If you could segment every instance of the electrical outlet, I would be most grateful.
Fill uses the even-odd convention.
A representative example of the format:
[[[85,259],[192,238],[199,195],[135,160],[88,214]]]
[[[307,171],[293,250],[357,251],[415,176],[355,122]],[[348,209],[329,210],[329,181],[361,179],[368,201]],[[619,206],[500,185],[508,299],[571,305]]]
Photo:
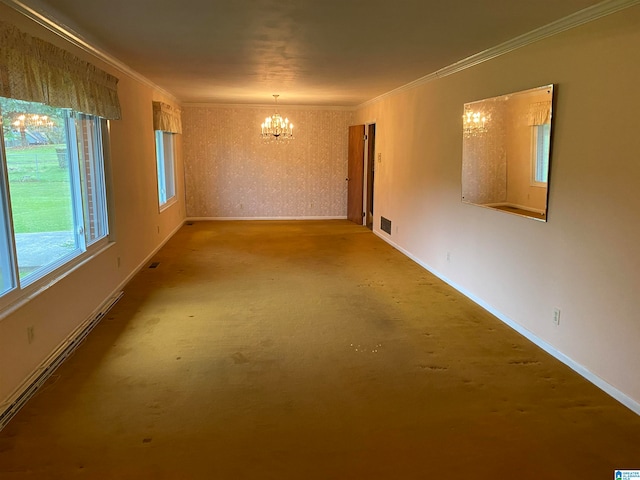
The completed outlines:
[[[378,163],[381,163],[382,161],[382,153],[378,153]]]
[[[447,262],[450,262],[451,260],[451,253],[449,252],[446,253],[446,258]]]
[[[117,259],[117,267],[120,268],[121,264],[121,257],[118,256]]]
[[[555,326],[559,326],[560,324],[560,317],[561,311],[560,309],[556,307],[553,311],[553,322]]]
[[[29,326],[28,328],[27,326],[27,336],[28,344],[31,344],[34,340],[34,328],[33,326]]]

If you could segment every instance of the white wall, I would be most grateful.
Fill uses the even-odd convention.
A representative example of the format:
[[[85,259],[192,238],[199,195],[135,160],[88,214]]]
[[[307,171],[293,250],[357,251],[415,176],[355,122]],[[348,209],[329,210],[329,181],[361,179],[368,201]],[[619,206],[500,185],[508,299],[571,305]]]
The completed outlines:
[[[67,50],[120,78],[118,90],[122,108],[122,120],[111,121],[111,154],[113,185],[114,224],[110,226],[117,239],[111,248],[91,260],[8,316],[0,317],[0,413],[4,402],[57,346],[98,308],[184,220],[185,216],[181,135],[177,135],[177,182],[178,202],[160,214],[158,209],[154,136],[152,120],[152,100],[158,100],[175,104],[174,100],[162,92],[142,83],[75,48],[59,37],[33,23],[4,4],[0,4],[0,18],[33,35],[38,36]],[[29,345],[26,332],[29,326],[34,326],[34,340]]]
[[[637,192],[640,179],[640,140],[637,117],[640,95],[637,83],[640,76],[640,6],[635,6],[535,43],[463,71],[382,98],[358,109],[358,122],[377,121],[377,149],[383,160],[377,165],[374,213],[393,220],[391,236],[379,231],[379,217],[374,222],[377,233],[398,245],[412,256],[506,318],[513,321],[587,369],[638,404],[640,400],[640,347],[640,248],[640,196]],[[464,103],[550,83],[557,84],[548,223],[461,203],[462,108]],[[561,325],[557,327],[552,323],[553,307],[561,308]]]

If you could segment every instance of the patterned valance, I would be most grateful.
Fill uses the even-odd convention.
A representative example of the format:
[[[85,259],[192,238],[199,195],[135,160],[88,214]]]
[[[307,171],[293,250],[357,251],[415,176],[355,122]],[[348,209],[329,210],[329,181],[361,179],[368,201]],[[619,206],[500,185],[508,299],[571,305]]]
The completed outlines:
[[[153,120],[154,130],[159,130],[172,133],[182,133],[181,110],[166,103],[153,101]]]
[[[529,126],[541,125],[550,123],[551,119],[551,101],[546,101],[542,102],[538,102],[530,104],[529,109]]]
[[[93,65],[56,46],[20,31],[13,25],[0,21],[0,96],[21,100],[43,103],[57,108],[70,108],[76,111],[109,119],[121,119],[121,113],[117,90],[118,79]]]

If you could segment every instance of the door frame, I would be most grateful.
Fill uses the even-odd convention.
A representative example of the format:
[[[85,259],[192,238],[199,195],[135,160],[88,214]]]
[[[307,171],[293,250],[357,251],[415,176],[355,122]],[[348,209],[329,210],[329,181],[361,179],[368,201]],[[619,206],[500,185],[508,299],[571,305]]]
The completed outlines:
[[[370,121],[364,122],[366,139],[364,149],[363,189],[363,211],[365,215],[363,219],[363,225],[367,226],[367,221],[369,213],[368,209],[369,187],[369,177],[373,175],[371,186],[373,193],[374,204],[371,207],[372,216],[371,221],[371,228],[373,231],[373,224],[375,216],[374,206],[375,202],[375,177],[374,173],[375,169],[377,127],[376,120],[372,120]],[[374,127],[375,134],[372,142],[368,130],[372,124]],[[371,156],[370,154],[370,149],[374,150]],[[372,159],[373,165],[368,162]]]

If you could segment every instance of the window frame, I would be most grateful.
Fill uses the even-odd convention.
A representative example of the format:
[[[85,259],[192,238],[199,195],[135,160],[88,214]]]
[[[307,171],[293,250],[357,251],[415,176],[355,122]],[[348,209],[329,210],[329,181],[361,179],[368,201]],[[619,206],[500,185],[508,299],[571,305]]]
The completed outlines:
[[[549,160],[550,158],[550,130],[551,126],[548,122],[544,124],[536,125],[532,125],[531,150],[531,186],[544,187],[548,187]],[[544,179],[537,175],[544,169]],[[545,138],[548,139],[548,143],[545,154]]]
[[[35,296],[48,288],[88,261],[101,253],[112,245],[112,228],[110,183],[109,133],[110,129],[108,120],[94,115],[81,114],[66,108],[67,113],[64,117],[67,142],[70,182],[70,199],[73,207],[73,227],[76,247],[67,254],[41,267],[37,270],[19,278],[16,238],[11,209],[11,198],[4,130],[0,128],[0,253],[3,257],[0,261],[5,262],[3,270],[10,274],[10,289],[3,292],[0,284],[0,320],[14,311]],[[86,168],[86,159],[80,164],[78,149],[84,142],[78,144],[79,119],[92,119],[91,138],[93,142],[90,162],[100,176],[98,192],[94,189],[93,194],[101,196],[98,215],[93,217],[100,223],[100,235],[90,241],[85,230],[88,212],[85,208],[83,185],[86,181],[80,173],[81,168]],[[3,118],[0,110],[0,126]]]
[[[109,132],[108,120],[92,115],[77,113],[78,121],[83,122],[90,119],[92,122],[90,158],[88,163],[86,158],[82,160],[78,159],[76,163],[79,169],[81,164],[85,167],[85,174],[79,173],[81,191],[79,191],[83,217],[81,222],[84,229],[84,240],[87,247],[100,241],[109,236],[110,229],[109,212],[109,197],[107,183],[108,147],[104,132]],[[95,237],[91,236],[91,232],[86,233],[87,227],[91,230],[93,223],[98,225],[99,231]],[[91,186],[87,180],[86,173],[87,167],[91,172]],[[93,203],[95,212],[91,212],[88,205],[90,196]],[[92,214],[99,221],[91,223],[87,217]],[[80,123],[76,122],[76,135]],[[77,149],[74,153],[78,156]]]
[[[0,298],[11,293],[16,288],[16,274],[15,267],[17,263],[15,260],[16,255],[15,242],[13,239],[13,223],[9,207],[10,203],[10,197],[8,177],[8,171],[3,160],[5,156],[4,138],[2,126],[2,118],[0,114],[0,275],[9,275],[8,289],[4,291],[4,279],[0,286]]]
[[[162,130],[154,130],[154,137],[156,153],[156,170],[157,186],[158,204],[159,212],[161,212],[177,202],[176,176],[175,173],[176,169],[175,165],[176,161],[175,148],[175,133]],[[169,148],[166,147],[169,143]],[[171,167],[168,170],[167,166]]]

